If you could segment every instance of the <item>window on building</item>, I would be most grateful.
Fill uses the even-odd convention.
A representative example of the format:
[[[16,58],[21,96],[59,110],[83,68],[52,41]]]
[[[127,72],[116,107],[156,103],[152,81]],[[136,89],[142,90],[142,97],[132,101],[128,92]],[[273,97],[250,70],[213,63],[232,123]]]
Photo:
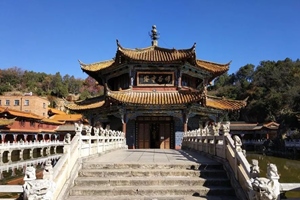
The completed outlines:
[[[23,119],[19,121],[20,126],[25,126],[25,119],[24,121]]]
[[[10,105],[10,100],[6,100],[5,105],[8,106]]]
[[[0,101],[0,107],[2,104],[0,99]]]
[[[43,103],[43,108],[46,108],[46,103]]]
[[[29,100],[25,100],[24,102],[24,106],[29,106]]]
[[[35,122],[34,121],[30,121],[30,126],[33,127],[35,126]]]
[[[45,116],[45,113],[43,113],[43,116]]]
[[[20,101],[19,100],[15,100],[14,103],[15,106],[19,106],[20,105]]]

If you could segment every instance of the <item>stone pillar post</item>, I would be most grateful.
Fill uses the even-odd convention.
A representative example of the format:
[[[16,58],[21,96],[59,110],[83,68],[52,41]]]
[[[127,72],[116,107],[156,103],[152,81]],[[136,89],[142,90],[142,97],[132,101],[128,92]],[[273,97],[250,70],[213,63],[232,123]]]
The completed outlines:
[[[11,162],[11,151],[8,151],[7,158],[8,162]]]
[[[6,134],[2,133],[0,133],[1,139],[1,144],[4,144],[5,142],[5,138]]]
[[[19,151],[19,157],[20,161],[23,161],[23,156],[24,150],[25,149]]]
[[[33,157],[33,153],[34,149],[32,148],[30,149],[29,150],[29,159],[32,159]]]
[[[38,149],[40,150],[40,154],[43,158],[43,148]]]
[[[23,134],[24,136],[24,142],[28,142],[27,141],[28,134]]]
[[[54,146],[54,154],[57,154],[57,146]]]
[[[17,138],[18,134],[13,134],[14,142],[12,143],[16,143],[17,142]]]

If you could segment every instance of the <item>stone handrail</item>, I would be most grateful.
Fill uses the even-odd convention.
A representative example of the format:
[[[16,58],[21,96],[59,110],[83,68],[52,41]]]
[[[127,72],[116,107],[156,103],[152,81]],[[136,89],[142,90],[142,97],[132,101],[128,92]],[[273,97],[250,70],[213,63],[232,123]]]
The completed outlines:
[[[62,142],[58,140],[54,140],[54,141],[33,141],[27,142],[29,141],[24,142],[20,142],[20,141],[12,143],[0,143],[0,150],[7,150],[7,149],[11,150],[15,149],[30,148],[36,148],[48,146],[54,146],[63,145],[63,142]]]
[[[182,149],[190,149],[205,153],[224,163],[226,170],[232,173],[229,177],[234,177],[235,179],[231,181],[236,191],[236,194],[239,199],[267,199],[274,200],[280,199],[280,191],[287,191],[289,186],[285,184],[281,184],[278,182],[279,176],[277,172],[277,167],[273,164],[268,164],[268,169],[267,178],[259,177],[259,168],[257,160],[252,160],[252,164],[249,164],[246,158],[245,151],[241,148],[242,142],[238,136],[231,137],[229,133],[229,123],[223,124],[222,128],[220,123],[209,126],[203,127],[196,130],[189,131],[184,134],[182,145]],[[238,184],[234,184],[237,180]]]
[[[25,166],[29,166],[42,163],[46,163],[46,161],[51,160],[55,160],[60,158],[61,156],[61,154],[55,154],[57,155],[52,155],[45,157],[41,157],[33,159],[20,161],[15,162],[3,163],[0,166],[0,172],[7,171],[10,169],[13,169]]]
[[[94,128],[95,135],[91,136],[91,131],[92,127],[88,126],[85,127],[85,131],[86,135],[83,135],[82,132],[83,126],[76,125],[76,134],[70,143],[68,143],[68,138],[65,145],[64,154],[58,162],[54,167],[53,174],[53,180],[55,183],[57,188],[53,193],[53,199],[62,200],[66,198],[67,192],[72,185],[74,181],[77,176],[78,172],[81,167],[83,159],[91,156],[95,156],[109,151],[121,148],[127,148],[126,143],[125,135],[123,132],[110,130],[105,130],[101,128]]]
[[[43,175],[43,179],[36,179],[35,174],[35,168],[30,166],[26,168],[25,177],[24,176],[25,183],[23,187],[24,200],[33,199],[62,200],[66,199],[68,191],[74,182],[82,165],[83,160],[91,156],[97,156],[97,155],[121,148],[127,148],[125,136],[123,132],[98,128],[94,128],[94,135],[91,135],[92,127],[75,124],[75,130],[76,134],[71,141],[71,134],[66,134],[64,142],[64,152],[53,168],[50,161],[47,163]],[[10,187],[15,188],[15,192],[20,192],[20,186],[16,185]],[[5,187],[0,187],[0,192],[5,192]],[[38,195],[36,191],[40,191]]]

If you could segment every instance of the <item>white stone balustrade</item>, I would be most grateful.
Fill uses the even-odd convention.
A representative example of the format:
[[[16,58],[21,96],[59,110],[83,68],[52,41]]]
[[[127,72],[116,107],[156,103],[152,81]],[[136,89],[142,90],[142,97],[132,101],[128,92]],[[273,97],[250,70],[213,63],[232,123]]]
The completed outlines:
[[[230,133],[229,122],[227,122],[221,126],[219,125],[201,127],[196,130],[187,131],[184,135],[182,145],[182,149],[190,149],[205,153],[222,162],[227,170],[232,172],[232,176],[230,176],[238,197],[242,199],[247,199],[251,200],[260,199],[276,200],[280,199],[280,192],[283,192],[291,190],[300,190],[300,184],[294,183],[295,184],[279,183],[279,176],[277,172],[277,167],[273,164],[269,164],[268,173],[267,177],[258,177],[259,172],[258,161],[253,161],[251,165],[248,162],[245,156],[245,152],[241,147],[243,142],[237,137],[231,138]],[[299,144],[300,148],[300,143],[289,143],[289,145],[294,145]],[[239,184],[235,186],[234,181],[237,180]],[[264,141],[255,141],[259,143]],[[232,179],[233,176],[235,180]]]
[[[59,145],[63,146],[63,142],[62,142],[58,140],[53,140],[55,141],[37,141],[31,142],[33,141],[27,142],[20,142],[20,141],[12,143],[0,143],[0,151],[6,150],[10,150],[10,151],[23,149],[38,148],[42,148],[50,146],[59,146]]]

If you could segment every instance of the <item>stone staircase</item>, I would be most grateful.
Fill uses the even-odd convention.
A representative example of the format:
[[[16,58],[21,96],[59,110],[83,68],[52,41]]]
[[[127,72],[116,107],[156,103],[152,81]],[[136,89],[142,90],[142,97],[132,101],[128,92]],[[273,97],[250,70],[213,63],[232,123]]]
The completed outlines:
[[[75,185],[70,191],[68,200],[118,200],[186,200],[195,199],[199,200],[203,199],[218,200],[237,200],[235,193],[225,172],[221,164],[198,164],[194,165],[188,164],[147,164],[131,163],[107,164],[88,162],[90,163],[84,163],[82,168],[79,172],[79,174],[75,181]]]

